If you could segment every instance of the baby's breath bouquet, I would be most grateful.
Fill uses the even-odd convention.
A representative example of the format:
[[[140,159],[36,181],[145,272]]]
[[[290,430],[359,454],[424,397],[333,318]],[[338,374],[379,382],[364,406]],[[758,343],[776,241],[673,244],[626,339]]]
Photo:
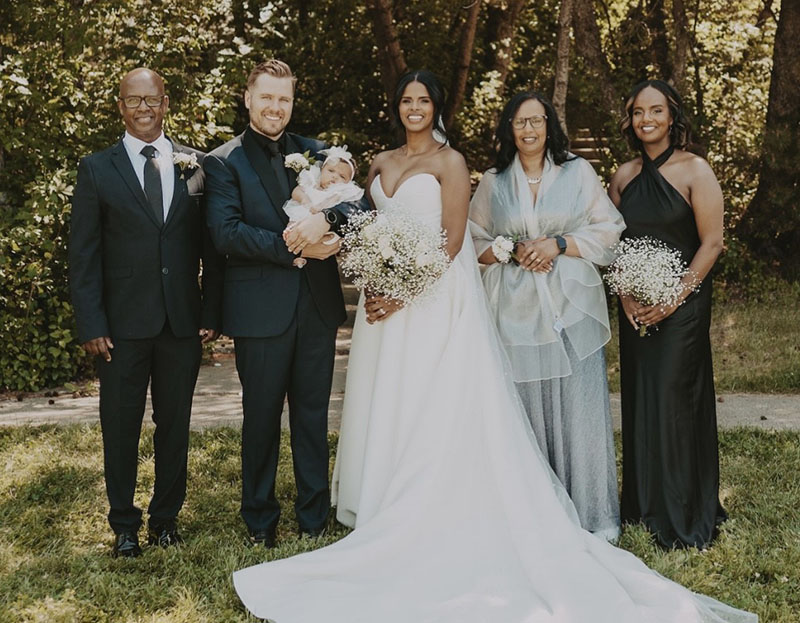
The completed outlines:
[[[446,237],[443,231],[436,231],[425,225],[401,208],[386,212],[362,212],[351,215],[344,229],[342,238],[343,258],[341,264],[344,274],[353,278],[353,283],[359,288],[398,300],[407,304],[423,295],[446,271],[451,261],[445,250]]]
[[[689,271],[678,250],[672,248],[661,241],[650,237],[624,238],[614,248],[616,259],[608,266],[604,277],[609,286],[611,293],[622,296],[630,296],[643,305],[650,306],[658,305],[671,306],[677,303],[686,286],[681,280]],[[645,336],[647,329],[643,324],[640,328],[640,336]]]

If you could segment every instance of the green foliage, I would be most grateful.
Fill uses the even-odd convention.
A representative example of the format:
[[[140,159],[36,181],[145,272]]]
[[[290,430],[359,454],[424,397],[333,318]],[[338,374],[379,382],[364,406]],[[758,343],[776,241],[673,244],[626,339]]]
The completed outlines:
[[[86,363],[75,348],[64,248],[69,216],[68,204],[75,172],[62,169],[55,172],[52,178],[34,181],[26,188],[28,200],[12,226],[0,231],[0,331],[3,347],[0,351],[0,387],[15,390],[35,390],[72,380]]]
[[[80,157],[113,144],[123,131],[115,100],[120,77],[136,66],[149,65],[165,76],[170,102],[166,131],[181,142],[211,150],[248,123],[241,96],[249,69],[258,61],[275,54],[290,63],[299,78],[292,130],[350,146],[364,175],[374,154],[396,142],[382,83],[370,5],[366,0],[277,0],[267,3],[161,0],[155,4],[146,0],[8,0],[0,4],[0,152],[0,264],[5,275],[1,286],[0,339],[6,347],[2,362],[11,362],[12,351],[29,358],[3,364],[0,389],[31,389],[55,384],[86,367],[75,343],[59,332],[71,327],[65,268],[69,189]],[[714,0],[686,8],[693,40],[684,97],[725,193],[729,229],[737,223],[756,188],[775,21],[758,17],[764,4],[758,0]],[[492,133],[498,111],[513,92],[532,88],[549,96],[553,89],[559,1],[526,2],[510,40],[510,67],[504,85],[497,80],[498,25],[506,8],[503,0],[488,0],[481,10],[463,104],[450,131],[453,144],[463,151],[473,173],[485,170],[492,161]],[[457,64],[456,49],[466,6],[446,0],[408,0],[394,4],[397,33],[409,67],[430,67],[449,87]],[[632,84],[646,77],[666,77],[649,52],[656,34],[647,28],[640,3],[617,0],[596,4],[603,48],[620,103]],[[600,173],[609,175],[628,154],[616,130],[619,111],[598,106],[601,81],[583,63],[582,55],[573,45],[566,119],[572,133],[583,127],[610,142]],[[726,282],[750,282],[762,267],[741,242],[731,238],[719,269]],[[48,245],[49,261],[36,248]],[[62,194],[47,189],[63,183]]]

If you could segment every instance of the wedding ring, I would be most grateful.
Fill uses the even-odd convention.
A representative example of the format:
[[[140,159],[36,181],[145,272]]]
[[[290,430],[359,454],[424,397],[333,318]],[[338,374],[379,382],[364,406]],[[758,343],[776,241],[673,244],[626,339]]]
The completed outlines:
[[[386,314],[386,313],[385,309],[381,308],[379,311],[380,315],[382,316]]]

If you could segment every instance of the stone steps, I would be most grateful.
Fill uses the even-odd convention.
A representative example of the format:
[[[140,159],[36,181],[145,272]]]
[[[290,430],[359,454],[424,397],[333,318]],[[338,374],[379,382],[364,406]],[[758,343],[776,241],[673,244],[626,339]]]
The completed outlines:
[[[595,138],[587,128],[582,128],[577,130],[575,135],[570,142],[570,151],[576,155],[585,159],[596,168],[602,163],[602,153],[608,144],[606,138]]]

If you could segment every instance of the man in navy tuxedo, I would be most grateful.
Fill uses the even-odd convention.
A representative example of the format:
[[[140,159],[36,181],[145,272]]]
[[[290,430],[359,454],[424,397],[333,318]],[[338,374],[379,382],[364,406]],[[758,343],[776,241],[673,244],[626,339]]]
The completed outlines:
[[[296,183],[297,172],[283,167],[286,154],[310,152],[313,157],[326,146],[319,141],[285,132],[292,114],[296,79],[286,63],[273,59],[257,65],[249,75],[245,97],[250,123],[243,133],[207,155],[204,161],[209,230],[219,252],[227,255],[224,284],[223,332],[235,339],[236,364],[243,391],[242,468],[242,515],[254,544],[272,547],[280,511],[275,495],[282,407],[288,395],[295,478],[297,484],[296,515],[302,534],[318,535],[325,528],[329,508],[327,415],[334,363],[336,331],[346,316],[335,256],[338,246],[321,244],[322,235],[344,223],[350,206],[342,204],[309,217],[287,229],[288,217],[282,209]],[[309,260],[301,267],[293,265],[298,254]]]
[[[140,431],[149,383],[153,405],[155,465],[154,491],[149,507],[149,543],[165,547],[182,542],[175,521],[185,498],[190,412],[201,356],[201,344],[215,339],[221,327],[222,261],[211,244],[199,198],[203,189],[202,154],[165,137],[161,127],[169,102],[161,76],[149,69],[139,68],[128,73],[120,83],[118,106],[127,132],[114,146],[81,159],[72,205],[70,240],[70,280],[79,340],[87,352],[96,356],[100,387],[100,417],[103,437],[105,482],[110,505],[109,522],[116,536],[112,555],[131,557],[141,554],[138,537],[142,513],[134,504]],[[202,293],[198,278],[202,259]]]

